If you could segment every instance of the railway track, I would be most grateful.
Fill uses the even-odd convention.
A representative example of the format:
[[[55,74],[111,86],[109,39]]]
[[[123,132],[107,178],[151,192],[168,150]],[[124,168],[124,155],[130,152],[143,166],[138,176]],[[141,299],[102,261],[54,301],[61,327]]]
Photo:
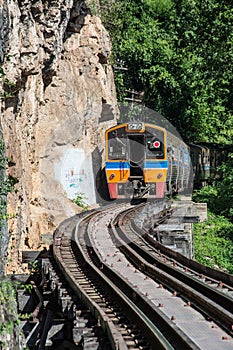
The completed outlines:
[[[200,281],[202,286],[197,292],[195,282],[186,282],[186,277],[198,283],[198,278],[194,278],[190,272],[183,272],[182,268],[174,259],[165,261],[165,257],[159,252],[154,250],[142,236],[142,233],[131,226],[132,216],[136,213],[134,207],[122,204],[86,213],[83,217],[77,216],[63,222],[55,232],[53,249],[55,258],[58,265],[75,294],[86,304],[96,318],[109,339],[109,346],[114,349],[215,349],[233,349],[233,344],[231,336],[232,314],[231,309],[226,312],[225,308],[232,307],[230,293],[215,293],[215,299],[207,302],[212,305],[209,309],[205,309],[205,303],[209,297],[203,290],[203,277]],[[218,322],[212,322],[217,311]],[[178,278],[177,271],[182,275],[182,280]],[[172,273],[168,271],[168,267],[173,267]],[[217,289],[212,286],[210,291]]]
[[[157,330],[153,325],[137,308],[120,290],[117,286],[110,281],[91,261],[92,248],[86,236],[87,223],[92,217],[96,217],[97,213],[88,215],[77,224],[74,234],[75,242],[72,239],[71,232],[68,234],[70,222],[64,223],[55,234],[54,254],[60,267],[73,289],[82,301],[86,303],[92,312],[98,319],[103,328],[109,337],[112,349],[150,349],[146,339],[143,338],[142,331],[145,331],[149,339],[151,338],[154,344],[158,343],[157,338],[159,338],[159,349],[171,349],[162,335],[157,334]],[[135,320],[140,324],[140,328],[135,325]],[[130,321],[129,314],[133,318],[134,322]]]
[[[175,259],[170,255],[174,255],[173,252],[167,249],[167,253],[161,253],[160,249],[156,249],[154,246],[157,242],[141,229],[135,226],[135,225],[131,220],[133,211],[130,213],[125,213],[121,215],[115,220],[114,227],[121,227],[118,231],[123,242],[128,242],[131,247],[141,255],[146,261],[155,266],[159,267],[162,271],[167,272],[184,284],[194,288],[201,293],[209,297],[212,301],[217,303],[231,313],[233,313],[233,281],[231,281],[231,275],[211,269],[209,269],[209,273],[206,273],[206,267],[198,263],[198,268],[197,270],[189,268],[190,260],[178,254],[180,259]],[[166,215],[159,218],[158,221],[166,220]],[[220,281],[216,278],[220,276]],[[227,330],[231,330],[230,326]]]
[[[202,312],[209,320],[212,319],[223,328],[232,336],[233,312],[233,287],[230,282],[230,276],[224,273],[217,272],[218,277],[221,277],[221,281],[214,279],[215,270],[212,270],[208,275],[204,275],[207,267],[198,265],[198,271],[192,270],[184,264],[188,259],[183,259],[183,265],[178,261],[165,254],[161,254],[160,250],[153,248],[143,236],[145,236],[153,245],[154,241],[140,229],[135,227],[130,219],[132,216],[133,210],[131,213],[120,215],[111,227],[115,233],[115,240],[121,246],[128,258],[134,262],[134,265],[141,268],[143,264],[143,271],[153,278],[167,286],[175,295],[180,294],[190,303],[190,300],[194,307]],[[223,283],[222,280],[227,280],[230,284]],[[128,242],[127,247],[123,242]],[[161,219],[165,220],[166,216]],[[135,255],[135,251],[139,256]]]

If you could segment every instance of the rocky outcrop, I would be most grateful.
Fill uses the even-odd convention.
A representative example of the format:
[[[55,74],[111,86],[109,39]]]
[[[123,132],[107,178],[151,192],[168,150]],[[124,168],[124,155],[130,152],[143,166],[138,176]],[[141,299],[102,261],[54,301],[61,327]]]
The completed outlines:
[[[0,282],[4,276],[4,272],[5,268],[7,255],[8,239],[7,221],[6,218],[6,204],[7,198],[5,185],[6,183],[6,171],[5,167],[6,161],[4,142],[4,141],[2,133],[1,126],[0,124],[0,209],[0,263]]]
[[[65,187],[67,180],[69,188],[78,188],[78,181],[92,181],[101,163],[104,130],[115,122],[117,111],[113,75],[109,60],[111,46],[109,36],[98,17],[92,16],[86,2],[71,0],[42,1],[20,0],[22,1],[2,0],[0,4],[1,17],[0,26],[0,58],[3,66],[0,71],[2,88],[1,99],[1,121],[6,147],[8,162],[7,172],[14,184],[14,190],[8,195],[8,212],[12,217],[9,221],[10,246],[8,268],[10,272],[19,271],[20,251],[27,249],[43,249],[42,238],[44,234],[51,233],[61,221],[78,211],[78,207],[73,204]],[[82,167],[78,162],[86,157],[90,160]],[[78,163],[79,173],[75,175],[75,167]],[[87,171],[88,166],[94,169],[93,174]]]

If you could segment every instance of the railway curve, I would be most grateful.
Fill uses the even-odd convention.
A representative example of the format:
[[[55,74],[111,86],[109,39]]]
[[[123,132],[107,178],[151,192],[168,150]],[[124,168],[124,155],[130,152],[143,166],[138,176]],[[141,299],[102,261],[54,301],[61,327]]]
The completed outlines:
[[[183,265],[178,261],[165,254],[161,254],[160,250],[155,249],[145,240],[144,236],[148,239],[148,235],[139,228],[134,225],[130,219],[132,215],[133,209],[128,214],[124,213],[118,216],[112,226],[112,230],[115,231],[115,239],[122,248],[127,256],[139,267],[143,265],[143,271],[155,279],[168,286],[175,294],[180,293],[187,299],[192,301],[196,308],[201,310],[205,314],[207,318],[211,318],[228,332],[232,337],[233,311],[233,288],[232,284],[226,284],[216,279],[214,275],[215,269],[208,275],[203,275],[206,270],[205,266],[199,264],[197,271],[189,269],[185,263],[189,259],[184,259]],[[228,281],[227,274],[223,272],[216,271],[217,276]],[[166,221],[166,215],[161,218]],[[128,242],[127,246],[124,242]],[[169,207],[168,212],[170,217]]]
[[[55,232],[54,237],[53,251],[56,262],[76,295],[86,304],[97,319],[108,336],[111,348],[116,349],[211,349],[218,350],[222,348],[229,350],[233,348],[232,331],[232,310],[225,310],[223,299],[232,301],[230,293],[216,293],[220,297],[210,301],[202,290],[195,291],[184,279],[179,280],[176,275],[168,278],[168,271],[162,271],[161,260],[168,259],[168,263],[164,261],[165,265],[175,267],[176,271],[182,269],[177,261],[166,258],[159,252],[151,254],[153,249],[143,237],[146,232],[138,232],[132,223],[132,218],[142,206],[112,205],[76,216],[63,222]],[[160,261],[155,262],[153,254],[158,254]],[[215,322],[214,315],[217,311],[219,321]],[[181,270],[181,274],[190,276],[191,272],[184,274]],[[204,309],[209,302],[210,308]]]

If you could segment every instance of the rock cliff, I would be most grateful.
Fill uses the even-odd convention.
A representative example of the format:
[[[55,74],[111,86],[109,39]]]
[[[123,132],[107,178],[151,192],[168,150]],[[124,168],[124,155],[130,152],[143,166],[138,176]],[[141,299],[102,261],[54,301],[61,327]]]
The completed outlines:
[[[1,67],[0,71],[1,85],[1,120],[8,161],[7,174],[14,185],[14,190],[8,195],[8,212],[12,217],[9,221],[9,233],[8,272],[18,272],[23,271],[20,265],[22,251],[31,249],[35,250],[43,248],[43,235],[53,232],[55,227],[63,220],[79,210],[70,199],[77,193],[84,192],[88,198],[88,203],[93,204],[97,201],[93,183],[101,161],[104,130],[115,122],[117,108],[113,75],[109,60],[111,46],[109,36],[98,17],[92,15],[86,2],[76,0],[0,0],[0,53]]]

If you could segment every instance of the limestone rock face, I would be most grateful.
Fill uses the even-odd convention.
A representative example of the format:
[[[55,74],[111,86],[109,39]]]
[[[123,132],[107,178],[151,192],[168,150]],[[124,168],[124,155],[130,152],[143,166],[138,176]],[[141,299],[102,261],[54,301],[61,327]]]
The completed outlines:
[[[8,195],[8,212],[12,217],[9,221],[10,245],[8,271],[19,271],[20,251],[27,249],[43,249],[42,238],[44,234],[52,233],[57,225],[63,220],[78,211],[78,207],[71,201],[65,186],[80,189],[78,181],[95,181],[95,171],[86,171],[88,167],[98,168],[100,163],[94,164],[97,158],[101,164],[101,154],[103,150],[104,130],[116,122],[117,108],[112,69],[108,62],[111,48],[109,36],[98,17],[93,16],[84,1],[66,0],[37,1],[25,0],[0,0],[1,19],[0,24],[0,58],[2,66],[0,73],[2,87],[1,98],[1,121],[6,147],[6,153],[8,160],[8,175],[15,184],[13,192]],[[85,159],[86,154],[90,161],[79,167],[79,171],[75,179],[75,168],[81,158]]]

